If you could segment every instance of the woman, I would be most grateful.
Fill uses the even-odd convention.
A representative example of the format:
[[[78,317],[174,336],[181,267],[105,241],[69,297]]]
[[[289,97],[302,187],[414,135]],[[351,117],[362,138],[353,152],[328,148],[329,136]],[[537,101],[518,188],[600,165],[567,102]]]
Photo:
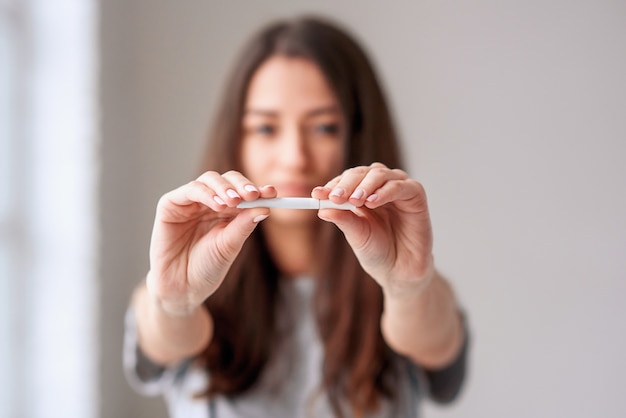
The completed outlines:
[[[433,267],[431,223],[423,187],[402,171],[398,144],[384,97],[365,53],[350,36],[333,24],[312,18],[274,23],[259,33],[244,51],[231,78],[217,118],[202,175],[162,197],[158,204],[150,250],[150,269],[145,283],[136,290],[127,317],[125,363],[129,381],[143,393],[165,395],[172,417],[416,416],[420,397],[425,394],[438,401],[451,401],[459,390],[464,373],[466,334],[451,288]],[[307,197],[355,205],[353,210],[324,209],[314,210],[236,208],[243,201],[278,197]]]

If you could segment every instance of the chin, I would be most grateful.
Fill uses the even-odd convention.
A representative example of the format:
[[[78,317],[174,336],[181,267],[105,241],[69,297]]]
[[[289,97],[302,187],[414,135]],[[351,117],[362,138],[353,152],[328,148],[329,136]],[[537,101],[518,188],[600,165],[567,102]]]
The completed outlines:
[[[273,222],[284,224],[292,224],[293,226],[297,226],[310,223],[318,219],[316,210],[305,210],[283,209],[271,209],[271,213],[270,218]]]

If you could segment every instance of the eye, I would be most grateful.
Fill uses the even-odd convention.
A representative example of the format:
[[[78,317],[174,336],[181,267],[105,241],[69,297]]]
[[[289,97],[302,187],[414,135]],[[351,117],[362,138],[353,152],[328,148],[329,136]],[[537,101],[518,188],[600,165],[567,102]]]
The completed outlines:
[[[325,135],[334,136],[338,135],[340,131],[340,127],[339,124],[335,123],[329,123],[325,124],[319,124],[314,126],[314,132],[317,134]]]
[[[254,133],[259,135],[266,136],[274,135],[276,132],[276,128],[273,126],[269,124],[263,124],[256,126],[253,130]]]

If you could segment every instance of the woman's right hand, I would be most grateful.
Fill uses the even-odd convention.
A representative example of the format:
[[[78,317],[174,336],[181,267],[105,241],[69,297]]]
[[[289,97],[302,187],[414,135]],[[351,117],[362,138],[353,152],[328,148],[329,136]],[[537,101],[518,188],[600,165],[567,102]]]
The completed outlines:
[[[258,223],[269,215],[268,208],[236,209],[241,200],[251,200],[276,197],[276,188],[269,186],[259,188],[238,172],[232,171],[222,174],[210,171],[204,173],[197,179],[162,196],[158,203],[150,247],[150,269],[147,279],[148,292],[155,298],[165,312],[171,315],[185,315],[192,312],[217,290],[248,236],[252,233]]]

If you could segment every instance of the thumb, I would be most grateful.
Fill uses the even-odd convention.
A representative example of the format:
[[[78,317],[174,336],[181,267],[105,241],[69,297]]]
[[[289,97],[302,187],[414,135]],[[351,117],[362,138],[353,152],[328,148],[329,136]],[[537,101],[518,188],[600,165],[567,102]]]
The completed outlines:
[[[208,282],[210,288],[209,295],[219,287],[228,270],[241,250],[244,243],[259,223],[269,215],[269,208],[254,208],[256,209],[243,210],[231,219],[223,219],[219,233],[205,236],[199,245],[195,247],[189,261],[190,267],[190,281],[203,283]]]
[[[354,249],[361,249],[365,244],[369,236],[369,230],[367,221],[356,214],[350,211],[330,209],[321,209],[318,213],[318,217],[325,221],[333,223],[341,230],[350,246]]]
[[[245,241],[256,228],[259,223],[268,217],[270,212],[268,208],[256,208],[250,209],[242,210],[232,221],[228,223],[224,229],[222,244],[222,248],[225,254],[230,255],[233,259],[238,254]]]

